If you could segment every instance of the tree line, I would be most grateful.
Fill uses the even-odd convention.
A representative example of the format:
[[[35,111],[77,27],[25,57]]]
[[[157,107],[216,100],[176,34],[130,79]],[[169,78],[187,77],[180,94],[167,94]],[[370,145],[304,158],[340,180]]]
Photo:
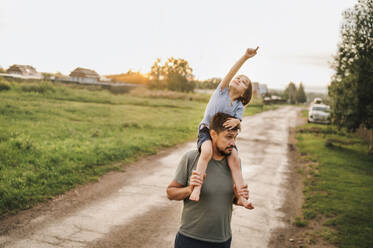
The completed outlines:
[[[306,94],[304,90],[303,84],[304,83],[300,82],[298,89],[295,84],[296,83],[290,82],[286,88],[283,94],[283,98],[287,100],[288,103],[293,104],[301,103],[305,103],[307,100]]]
[[[194,79],[193,70],[186,59],[170,57],[163,64],[160,58],[155,60],[148,73],[144,74],[130,70],[126,73],[106,76],[114,81],[145,85],[149,88],[154,89],[165,89],[174,91],[191,92],[196,88],[215,89],[222,79],[218,78],[214,78],[202,81]]]
[[[175,91],[189,92],[194,90],[195,86],[194,77],[192,73],[193,71],[189,64],[187,60],[181,58],[177,59],[173,57],[170,57],[162,64],[160,59],[157,59],[152,66],[149,75],[149,87],[159,89],[167,89]]]
[[[345,127],[349,130],[353,131],[362,125],[371,130],[371,136],[373,136],[373,76],[373,0],[359,0],[354,7],[346,10],[343,14],[343,20],[340,33],[341,37],[337,52],[334,58],[333,68],[335,72],[328,90],[331,101],[332,113],[332,121],[339,127]],[[371,141],[370,150],[373,150]]]

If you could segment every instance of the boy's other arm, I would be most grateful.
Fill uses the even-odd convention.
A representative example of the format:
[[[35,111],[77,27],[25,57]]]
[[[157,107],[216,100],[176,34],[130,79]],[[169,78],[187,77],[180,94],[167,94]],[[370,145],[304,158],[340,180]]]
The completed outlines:
[[[239,119],[235,118],[229,118],[223,123],[223,127],[229,129],[235,128],[236,127],[240,127],[240,125],[241,121]]]
[[[245,53],[233,66],[227,74],[223,79],[220,84],[221,84],[221,89],[223,89],[228,86],[229,83],[241,67],[246,61],[248,59],[256,55],[257,51],[259,47],[257,45],[256,49],[248,48]]]

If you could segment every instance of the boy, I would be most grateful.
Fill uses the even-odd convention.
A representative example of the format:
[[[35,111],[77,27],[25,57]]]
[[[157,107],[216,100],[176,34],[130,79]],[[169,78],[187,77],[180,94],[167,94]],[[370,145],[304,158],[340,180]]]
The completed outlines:
[[[224,123],[224,127],[230,129],[235,128],[240,125],[244,108],[250,101],[252,96],[252,87],[250,79],[244,75],[240,75],[232,80],[234,76],[247,59],[255,56],[259,47],[255,49],[248,48],[245,53],[234,65],[220,83],[210,99],[205,112],[204,117],[199,126],[198,139],[197,145],[200,155],[197,165],[197,172],[201,174],[203,178],[207,169],[207,165],[212,156],[212,148],[211,137],[209,131],[210,118],[218,112],[222,112],[235,117],[229,119]],[[232,149],[232,153],[228,157],[228,164],[231,171],[232,177],[237,189],[241,189],[244,185],[244,181],[241,171],[237,150]],[[199,201],[201,186],[195,187],[189,199],[193,201]],[[253,205],[240,195],[235,195],[239,202],[246,208],[253,209]]]

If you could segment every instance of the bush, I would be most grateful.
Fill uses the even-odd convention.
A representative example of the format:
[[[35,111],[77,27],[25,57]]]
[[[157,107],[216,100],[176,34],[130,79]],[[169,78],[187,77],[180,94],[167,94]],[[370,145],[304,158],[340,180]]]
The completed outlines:
[[[54,86],[49,82],[42,82],[38,84],[34,83],[35,84],[26,84],[21,86],[21,90],[25,92],[35,92],[43,94],[44,93],[51,92],[55,92]]]
[[[6,81],[2,79],[0,79],[0,91],[6,90],[10,90],[11,86],[10,86],[9,82]]]

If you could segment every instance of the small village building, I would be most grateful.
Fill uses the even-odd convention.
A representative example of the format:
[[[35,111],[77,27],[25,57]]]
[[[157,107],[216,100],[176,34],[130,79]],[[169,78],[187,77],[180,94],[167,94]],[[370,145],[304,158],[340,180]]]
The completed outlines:
[[[261,95],[265,95],[265,94],[269,93],[268,88],[266,84],[259,84],[259,91]]]
[[[35,68],[29,65],[18,65],[14,64],[8,68],[6,72],[9,74],[18,76],[23,78],[30,79],[42,79],[43,77],[43,75],[41,73],[37,72]]]
[[[96,71],[89,69],[79,67],[70,73],[70,80],[73,81],[81,83],[98,83],[100,79],[100,76]]]
[[[104,76],[100,76],[100,81],[103,82],[111,82],[113,81],[109,78]]]
[[[256,97],[260,95],[259,90],[259,83],[257,82],[253,82],[252,85],[252,92],[254,93],[252,93],[254,97]]]
[[[267,92],[268,94],[268,89],[266,84],[261,84],[257,82],[253,82],[252,85],[253,95],[256,96],[261,96],[266,94]]]

